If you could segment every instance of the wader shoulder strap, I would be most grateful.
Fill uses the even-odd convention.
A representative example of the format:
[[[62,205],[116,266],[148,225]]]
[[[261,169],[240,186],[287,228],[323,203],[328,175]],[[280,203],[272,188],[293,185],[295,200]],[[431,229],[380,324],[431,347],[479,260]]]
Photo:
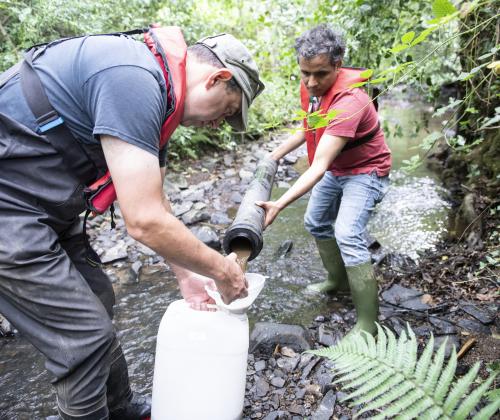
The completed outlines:
[[[0,89],[12,78],[17,74],[18,74],[22,63],[20,62],[15,65],[11,67],[0,75]]]
[[[44,136],[61,155],[66,165],[77,177],[81,183],[85,185],[94,180],[97,174],[97,169],[80,144],[74,137],[65,123],[63,119],[51,105],[39,77],[33,67],[33,55],[36,49],[31,49],[25,54],[25,58],[20,67],[21,85],[23,93],[28,104],[36,119],[38,126],[38,133]]]
[[[374,136],[376,135],[380,128],[380,122],[378,122],[375,128],[370,131],[369,133],[362,137],[355,140],[349,142],[345,145],[341,151],[341,153],[354,148],[362,145],[368,142],[373,139]]]

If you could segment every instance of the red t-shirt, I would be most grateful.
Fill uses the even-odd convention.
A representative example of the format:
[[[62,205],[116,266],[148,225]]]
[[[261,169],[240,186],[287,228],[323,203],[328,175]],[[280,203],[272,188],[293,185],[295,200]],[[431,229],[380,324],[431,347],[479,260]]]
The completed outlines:
[[[345,92],[339,93],[332,103],[329,109],[344,110],[327,127],[324,134],[349,138],[351,141],[365,136],[378,124],[378,114],[368,94],[361,89],[356,88]],[[377,176],[384,176],[389,173],[391,166],[391,153],[385,141],[384,134],[381,127],[372,139],[361,145],[340,153],[333,162],[332,171],[335,176],[365,174],[376,170]]]

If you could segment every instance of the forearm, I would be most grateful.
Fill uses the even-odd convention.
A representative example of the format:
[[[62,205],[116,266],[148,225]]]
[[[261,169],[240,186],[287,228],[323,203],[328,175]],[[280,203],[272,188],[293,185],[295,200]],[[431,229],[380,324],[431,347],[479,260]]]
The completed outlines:
[[[277,161],[284,156],[297,148],[305,142],[305,136],[303,131],[298,131],[298,132],[289,137],[286,141],[279,146],[272,152],[270,156],[273,160]]]

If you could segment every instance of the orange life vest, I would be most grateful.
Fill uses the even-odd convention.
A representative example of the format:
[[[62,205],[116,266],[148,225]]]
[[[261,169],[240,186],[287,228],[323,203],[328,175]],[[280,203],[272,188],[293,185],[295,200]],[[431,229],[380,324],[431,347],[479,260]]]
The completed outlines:
[[[149,30],[144,33],[145,44],[154,55],[162,70],[166,82],[167,102],[172,110],[162,125],[160,134],[159,149],[163,148],[167,143],[173,133],[180,123],[183,114],[186,86],[186,75],[185,71],[187,47],[180,28],[175,26],[161,27],[153,24]],[[106,174],[85,189],[86,202],[88,209],[95,213],[100,214],[106,211],[116,199],[116,192],[108,169]]]
[[[327,114],[337,94],[344,92],[349,90],[351,85],[358,82],[363,82],[367,80],[359,75],[364,69],[346,68],[341,68],[338,74],[335,82],[322,98],[320,103],[319,110],[321,114]],[[321,138],[327,127],[323,127],[315,129],[310,128],[305,117],[303,123],[305,134],[309,164],[312,164],[317,146]],[[301,106],[304,111],[310,113],[310,109],[311,99],[304,83],[301,81],[300,89],[301,101]]]

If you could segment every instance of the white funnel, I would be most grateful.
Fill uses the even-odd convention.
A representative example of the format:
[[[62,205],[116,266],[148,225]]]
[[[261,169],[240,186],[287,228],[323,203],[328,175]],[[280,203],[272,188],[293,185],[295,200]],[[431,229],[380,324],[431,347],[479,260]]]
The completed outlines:
[[[265,282],[265,276],[255,273],[246,273],[246,277],[248,284],[248,296],[244,298],[238,299],[229,304],[225,304],[222,300],[220,293],[217,291],[212,290],[205,286],[208,295],[215,300],[217,307],[218,307],[231,313],[237,314],[241,314],[245,313],[255,300],[263,289]]]

